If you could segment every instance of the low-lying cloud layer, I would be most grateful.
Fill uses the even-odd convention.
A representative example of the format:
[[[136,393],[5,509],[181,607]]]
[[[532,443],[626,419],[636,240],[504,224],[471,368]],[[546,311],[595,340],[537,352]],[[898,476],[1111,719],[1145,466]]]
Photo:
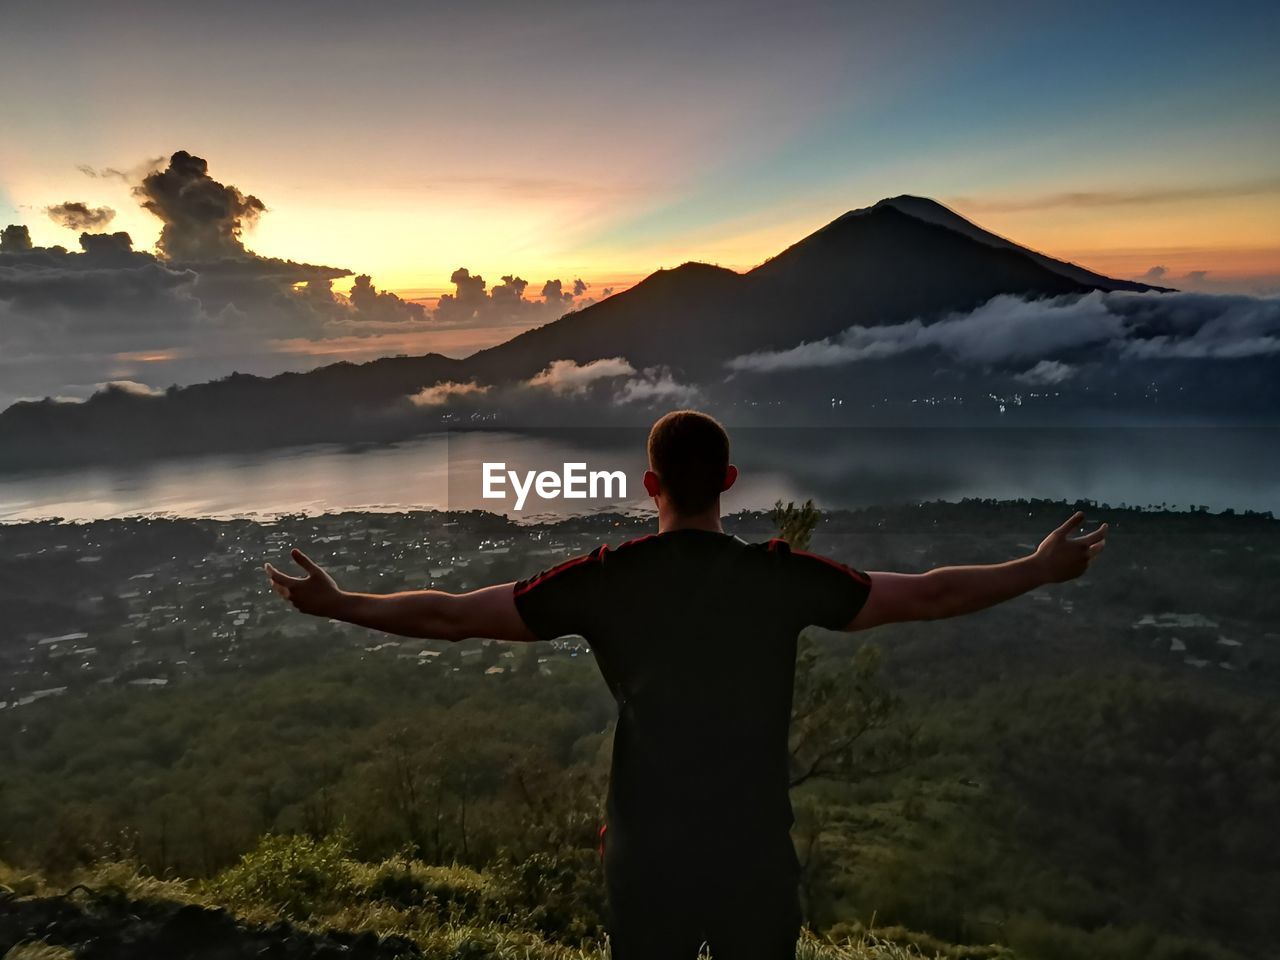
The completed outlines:
[[[624,357],[600,358],[583,364],[567,359],[556,360],[524,385],[529,388],[547,390],[559,396],[583,397],[598,383],[608,382],[607,400],[615,404],[643,404],[662,403],[679,405],[695,403],[702,398],[701,391],[695,386],[679,382],[667,368],[651,367],[638,371]]]
[[[424,388],[409,398],[411,403],[419,407],[433,407],[442,406],[459,397],[478,397],[490,392],[490,386],[472,382],[464,382],[446,381]]]
[[[1194,293],[1138,293],[1097,291],[1085,295],[1029,300],[1009,295],[997,296],[973,311],[926,324],[917,319],[883,326],[854,326],[835,337],[804,343],[786,350],[746,354],[727,362],[731,371],[765,373],[829,367],[896,356],[915,351],[934,350],[960,363],[981,367],[1024,368],[1017,377],[1032,384],[1058,384],[1069,378],[1082,350],[1092,359],[1134,360],[1183,358],[1231,358],[1280,354],[1280,299]]]
[[[570,359],[556,360],[528,381],[528,386],[547,389],[556,394],[580,394],[598,380],[634,375],[636,371],[628,361],[621,357],[598,359],[581,365]]]

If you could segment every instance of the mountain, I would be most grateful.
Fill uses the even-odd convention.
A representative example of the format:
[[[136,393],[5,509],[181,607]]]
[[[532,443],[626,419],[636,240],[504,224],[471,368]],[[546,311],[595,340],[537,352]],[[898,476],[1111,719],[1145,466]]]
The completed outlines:
[[[484,381],[528,379],[556,359],[571,359],[581,364],[605,357],[624,356],[637,368],[659,365],[688,366],[691,359],[726,357],[733,330],[747,308],[748,284],[742,275],[710,264],[691,262],[670,270],[659,270],[631,288],[553,322],[520,334],[504,343],[469,357],[470,369]]]
[[[289,372],[267,378],[237,373],[221,380],[170,389],[160,396],[144,396],[109,387],[80,404],[47,400],[16,403],[0,413],[0,470],[73,466],[91,462],[130,461],[170,455],[261,449],[327,441],[388,440],[403,436],[403,424],[388,415],[391,400],[403,400],[426,384],[462,377],[461,361],[433,353],[418,357],[383,358],[363,364],[340,362],[303,373]]]
[[[1153,290],[1144,284],[1108,278],[1045,256],[987,232],[932,200],[904,195],[846,213],[745,274],[698,262],[658,271],[630,289],[460,361],[438,355],[386,358],[359,365],[343,362],[310,371],[266,378],[236,374],[222,380],[169,390],[158,398],[109,389],[78,405],[47,400],[17,403],[0,413],[0,469],[72,465],[103,460],[131,460],[171,454],[265,448],[323,441],[383,441],[429,429],[441,421],[416,409],[407,397],[438,382],[474,380],[491,385],[518,384],[563,358],[581,363],[621,356],[637,369],[664,367],[683,382],[707,384],[723,380],[726,360],[746,353],[787,348],[836,335],[853,325],[880,326],[917,318],[927,322],[957,311],[970,311],[999,294],[1039,298],[1101,290]],[[864,373],[867,378],[917,376],[916,372],[886,368]]]
[[[698,262],[655,273],[629,290],[473,356],[473,370],[483,379],[527,378],[556,358],[585,362],[603,357],[624,356],[637,368],[662,364],[697,379],[716,374],[726,359],[753,351],[779,349],[837,334],[855,324],[878,326],[972,309],[1000,294],[1042,297],[1102,290],[1153,290],[1147,285],[1104,277],[1039,254],[984,231],[933,201],[901,196],[846,213],[744,275]]]
[[[1117,290],[1138,292],[1152,290],[1170,292],[1169,288],[1155,287],[1138,282],[1109,278],[1068,262],[1058,260],[1022,246],[979,227],[943,205],[931,199],[906,195],[881,200],[868,211],[886,207],[894,209],[920,220],[953,230],[989,246],[1021,252],[1045,268],[1084,285],[1104,290]],[[860,215],[867,211],[854,211]]]

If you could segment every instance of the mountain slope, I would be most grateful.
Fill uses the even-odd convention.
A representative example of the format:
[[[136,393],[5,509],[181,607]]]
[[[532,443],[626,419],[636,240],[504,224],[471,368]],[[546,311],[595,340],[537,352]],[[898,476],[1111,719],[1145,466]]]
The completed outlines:
[[[98,393],[83,403],[64,403],[48,400],[16,403],[0,413],[0,470],[67,466],[100,461],[130,461],[165,455],[260,449],[337,440],[381,440],[397,436],[403,425],[388,421],[386,413],[397,405],[408,406],[407,397],[425,385],[462,376],[461,361],[435,353],[417,357],[383,358],[363,364],[340,362],[303,373],[290,372],[267,378],[236,373],[220,380],[171,389],[161,396],[141,396],[113,388]]]
[[[916,204],[909,213],[888,201],[845,214],[744,275],[697,262],[657,273],[627,291],[473,356],[473,371],[484,380],[528,377],[556,358],[582,361],[622,355],[638,367],[662,364],[696,378],[718,375],[727,359],[746,352],[787,348],[803,341],[832,336],[855,324],[875,326],[918,318],[930,320],[954,311],[970,310],[999,294],[1046,297],[1104,289],[1151,289],[1090,273],[1053,261],[984,232],[951,213],[968,231],[924,218],[927,209]]]
[[[558,359],[570,359],[582,363],[605,357],[624,356],[637,368],[656,365],[686,366],[680,361],[685,347],[693,343],[696,355],[715,353],[715,346],[735,324],[746,305],[747,286],[742,275],[715,265],[691,262],[670,270],[659,270],[631,288],[546,325],[525,332],[504,343],[477,353],[468,359],[469,368],[484,381],[526,379]]]
[[[1052,258],[983,229],[936,201],[930,199],[908,195],[881,200],[869,210],[890,207],[922,221],[945,227],[993,247],[1016,250],[1025,254],[1042,266],[1078,283],[1104,290],[1146,291],[1151,290],[1166,291],[1170,288],[1154,287],[1138,282],[1105,277],[1072,263]]]
[[[324,441],[381,441],[440,426],[439,415],[424,416],[407,399],[423,388],[447,380],[511,385],[528,379],[558,359],[585,362],[622,356],[635,368],[667,367],[683,382],[713,385],[724,381],[727,360],[746,353],[781,349],[833,336],[856,324],[870,326],[934,320],[953,312],[971,310],[1000,294],[1039,298],[1102,290],[1147,290],[1145,285],[1106,278],[1031,251],[984,231],[933,201],[902,196],[848,212],[745,274],[698,262],[656,272],[632,288],[460,361],[438,355],[386,358],[360,365],[338,363],[309,372],[266,378],[238,375],[150,397],[110,389],[79,405],[46,401],[16,404],[0,413],[0,469],[71,465],[102,460],[131,460],[170,454],[258,449]],[[880,366],[863,375],[913,379],[916,373]]]
[[[971,310],[996,295],[1051,296],[1084,292],[1093,288],[1043,267],[1021,250],[997,248],[887,206],[847,213],[751,271],[747,276],[767,293],[774,317],[757,317],[762,348],[774,349],[833,335],[853,325],[878,326],[918,318],[928,321],[949,312]],[[784,309],[789,314],[787,325],[772,323]]]

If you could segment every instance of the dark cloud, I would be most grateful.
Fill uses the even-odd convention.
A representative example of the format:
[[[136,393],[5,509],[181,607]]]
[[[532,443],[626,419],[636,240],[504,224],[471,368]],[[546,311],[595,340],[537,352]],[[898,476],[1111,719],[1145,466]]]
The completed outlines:
[[[97,168],[87,164],[78,164],[77,169],[86,176],[93,179],[118,179],[134,185],[145,176],[160,167],[165,161],[165,157],[161,155],[144,161],[129,170],[121,170],[113,167]]]
[[[4,233],[4,251],[0,258],[0,408],[20,397],[38,395],[87,395],[100,383],[123,380],[174,382],[169,368],[175,364],[185,382],[223,376],[231,369],[247,369],[269,356],[275,369],[297,366],[288,354],[279,353],[281,341],[368,337],[430,323],[423,308],[375,288],[368,277],[359,278],[349,299],[334,294],[332,280],[348,274],[347,270],[258,257],[180,262],[133,250],[128,233],[84,233],[80,239],[81,252],[29,246],[27,231],[16,227]]]
[[[541,294],[544,302],[551,304],[563,304],[572,302],[574,294],[563,290],[562,280],[556,279],[547,281],[542,288]]]
[[[1167,278],[1168,272],[1167,268],[1160,265],[1156,265],[1147,270],[1139,279],[1144,282],[1155,285],[1158,285]]]
[[[357,276],[349,295],[349,301],[362,319],[387,321],[394,323],[404,321],[422,321],[426,319],[426,310],[422,305],[405,301],[393,293],[386,291],[377,291],[368,275]]]
[[[105,262],[125,262],[133,257],[132,242],[130,235],[122,231],[110,234],[104,233],[82,233],[79,239],[83,252],[100,263]]]
[[[148,173],[134,189],[143,206],[164,223],[157,245],[162,254],[172,260],[209,260],[223,258],[242,258],[248,255],[241,238],[242,232],[253,225],[266,208],[262,201],[231,186],[220,183],[209,176],[207,161],[183,151],[172,154],[167,168]]]
[[[86,203],[79,201],[67,201],[58,205],[47,207],[45,211],[54,222],[69,229],[83,231],[100,229],[108,225],[114,218],[116,213],[112,208],[104,206],[91,208]]]
[[[99,384],[117,381],[157,382],[169,370],[180,370],[183,382],[218,377],[233,369],[263,371],[303,366],[298,341],[368,338],[448,325],[520,329],[554,319],[585,302],[586,283],[576,279],[570,293],[558,279],[543,286],[541,298],[531,297],[527,280],[510,273],[492,287],[463,267],[453,273],[455,292],[442,298],[436,311],[376,287],[369,275],[357,276],[347,297],[334,292],[334,281],[352,275],[348,269],[258,256],[244,246],[243,233],[267,208],[262,201],[210,176],[207,161],[179,150],[161,167],[157,160],[126,170],[81,168],[87,176],[119,178],[132,185],[140,204],[162,222],[158,253],[135,250],[129,233],[85,229],[79,237],[79,250],[33,246],[27,226],[10,225],[0,239],[0,409],[19,396],[88,394]],[[106,210],[71,200],[47,211],[59,223],[106,222]]]
[[[28,227],[24,225],[18,225],[10,224],[0,232],[0,253],[15,253],[31,251],[33,247]]]
[[[521,309],[524,303],[524,292],[528,286],[528,281],[513,275],[503,275],[501,283],[493,287],[489,295],[491,303],[500,311],[507,312]]]
[[[443,294],[439,299],[436,310],[436,319],[445,324],[454,325],[466,324],[474,322],[487,312],[490,301],[483,276],[472,275],[466,267],[456,269],[451,275],[450,280],[455,286],[455,294]]]
[[[455,293],[440,296],[434,315],[439,324],[450,326],[493,326],[541,323],[556,319],[570,310],[587,305],[591,300],[577,300],[589,287],[581,280],[575,280],[572,291],[565,290],[561,279],[546,280],[541,289],[540,299],[526,298],[529,281],[514,275],[503,276],[501,282],[488,289],[485,279],[464,267],[455,270],[450,279],[455,286]]]

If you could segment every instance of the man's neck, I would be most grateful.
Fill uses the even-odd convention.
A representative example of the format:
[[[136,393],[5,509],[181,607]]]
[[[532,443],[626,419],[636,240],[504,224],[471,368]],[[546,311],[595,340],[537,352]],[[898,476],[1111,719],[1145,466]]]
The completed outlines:
[[[700,514],[686,515],[679,515],[667,510],[659,510],[659,525],[658,530],[659,534],[681,530],[701,530],[712,532],[723,533],[718,504],[713,508]]]

